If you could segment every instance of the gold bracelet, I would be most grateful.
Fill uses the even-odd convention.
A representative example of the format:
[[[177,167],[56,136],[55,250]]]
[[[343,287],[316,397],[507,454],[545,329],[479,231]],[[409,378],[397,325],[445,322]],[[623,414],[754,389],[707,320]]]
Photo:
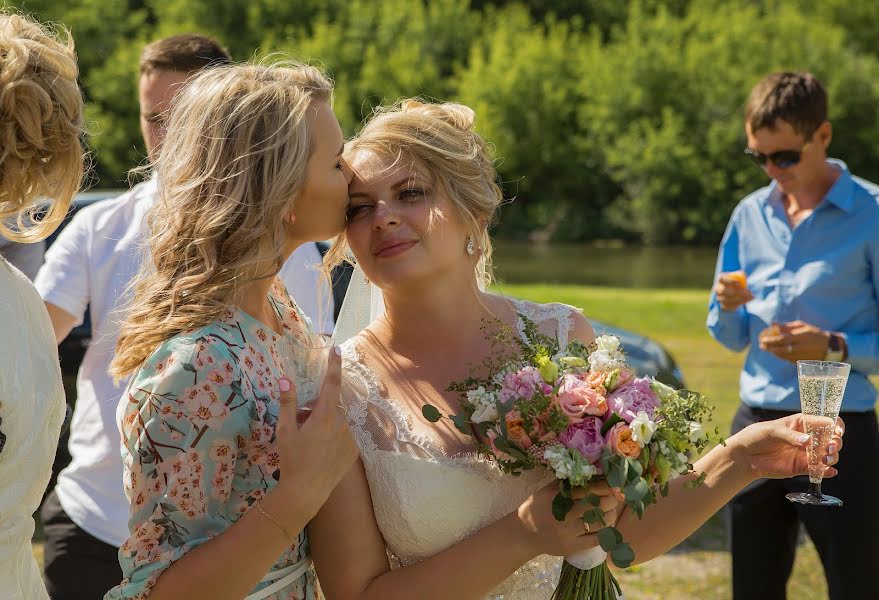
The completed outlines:
[[[278,527],[288,541],[293,539],[293,536],[290,535],[285,527],[277,520],[262,508],[261,501],[257,501],[256,506],[259,512],[268,520]]]

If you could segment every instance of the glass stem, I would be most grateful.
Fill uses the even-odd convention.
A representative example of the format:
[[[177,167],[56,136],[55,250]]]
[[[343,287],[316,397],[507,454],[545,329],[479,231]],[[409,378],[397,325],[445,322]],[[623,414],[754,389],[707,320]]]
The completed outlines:
[[[821,481],[818,482],[810,482],[810,488],[808,493],[815,497],[822,497],[821,486]]]

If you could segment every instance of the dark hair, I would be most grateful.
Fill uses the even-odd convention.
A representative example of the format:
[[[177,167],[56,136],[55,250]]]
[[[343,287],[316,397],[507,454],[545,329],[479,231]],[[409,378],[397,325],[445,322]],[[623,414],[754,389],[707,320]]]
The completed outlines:
[[[205,67],[230,64],[232,60],[228,51],[217,41],[209,37],[198,34],[181,34],[164,38],[150,43],[143,49],[140,59],[140,74],[146,74],[158,70],[173,71],[187,73],[197,71]]]
[[[745,108],[745,120],[753,132],[763,128],[773,129],[779,119],[789,123],[796,132],[808,138],[827,120],[827,94],[819,80],[810,73],[777,72],[767,76],[752,89]]]

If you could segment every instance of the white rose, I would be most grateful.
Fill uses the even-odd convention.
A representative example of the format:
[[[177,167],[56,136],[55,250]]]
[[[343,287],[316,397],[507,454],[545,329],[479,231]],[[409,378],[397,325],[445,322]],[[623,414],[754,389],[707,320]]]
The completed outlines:
[[[639,411],[630,424],[632,435],[632,439],[642,448],[650,442],[656,430],[657,426],[649,417],[645,411]]]
[[[617,337],[610,335],[602,335],[597,338],[596,342],[598,350],[603,352],[612,353],[617,352],[620,347],[620,341]]]
[[[689,424],[689,440],[694,443],[699,441],[706,437],[704,430],[701,424],[692,420]]]
[[[489,403],[485,402],[478,405],[471,418],[473,423],[496,422],[499,416],[494,402]]]
[[[589,363],[591,371],[608,372],[614,369],[625,367],[625,363],[624,358],[620,352],[611,352],[599,349],[591,353],[589,357]]]

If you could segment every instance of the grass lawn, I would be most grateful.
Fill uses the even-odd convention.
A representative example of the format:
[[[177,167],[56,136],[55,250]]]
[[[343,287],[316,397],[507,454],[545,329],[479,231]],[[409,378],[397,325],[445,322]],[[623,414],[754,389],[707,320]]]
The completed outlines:
[[[582,308],[586,316],[651,337],[665,346],[679,363],[688,387],[706,394],[716,405],[715,420],[722,432],[727,433],[738,402],[738,373],[744,356],[727,351],[710,337],[705,327],[707,294],[697,290],[640,290],[597,287],[549,285],[499,285],[498,290],[509,296],[543,302],[558,301]],[[731,567],[727,544],[724,515],[720,513],[671,553],[643,565],[625,570],[618,577],[628,598],[635,600],[660,599],[691,600],[723,600],[731,597],[730,577]],[[820,600],[828,597],[821,564],[813,545],[807,539],[799,548],[793,573],[788,586],[788,597],[806,600]]]

